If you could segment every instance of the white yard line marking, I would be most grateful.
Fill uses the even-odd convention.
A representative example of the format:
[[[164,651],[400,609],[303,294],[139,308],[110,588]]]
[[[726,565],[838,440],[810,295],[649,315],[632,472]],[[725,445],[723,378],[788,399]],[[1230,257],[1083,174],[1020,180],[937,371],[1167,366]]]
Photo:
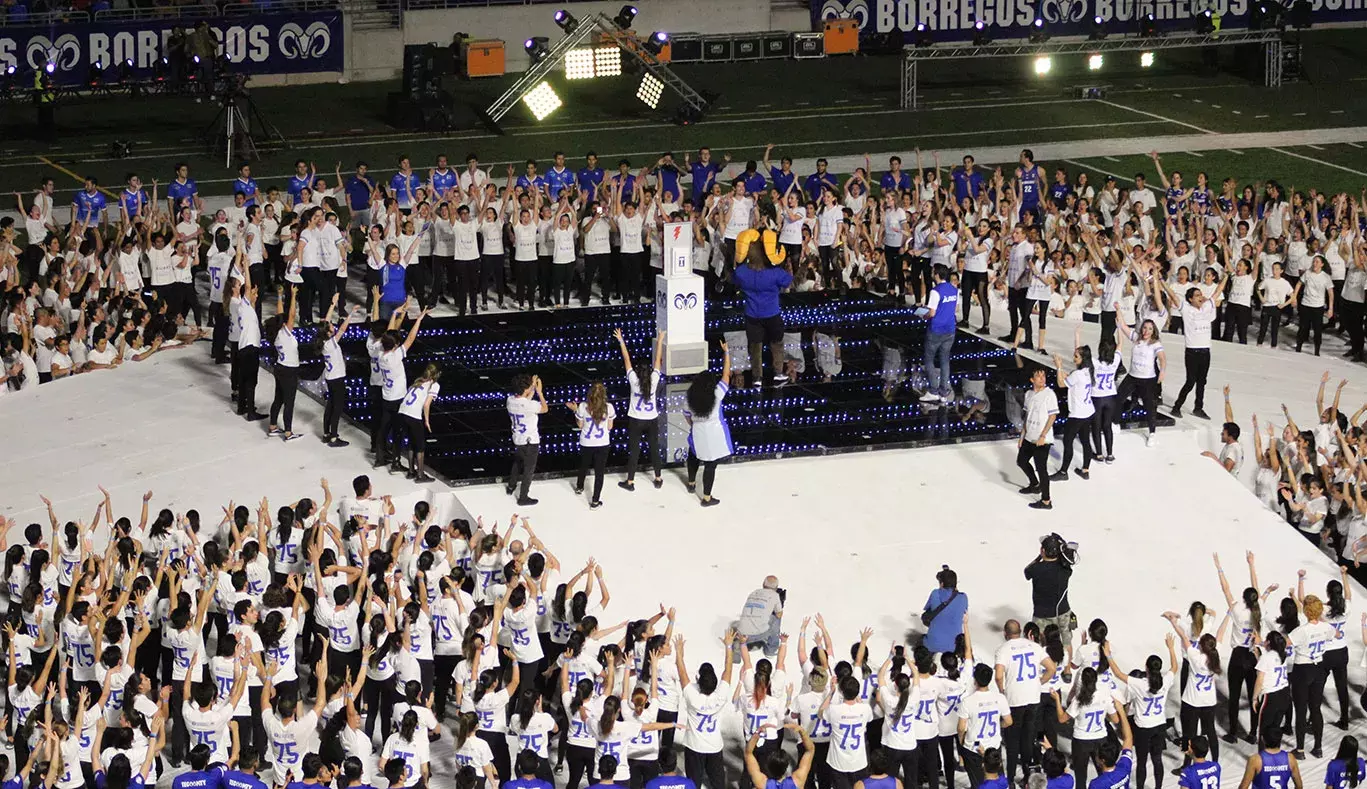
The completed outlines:
[[[1119,181],[1132,182],[1132,178],[1113,172],[1109,171],[1071,159],[1062,159],[1065,163],[1091,171],[1098,172],[1102,174],[1114,177]]]
[[[1184,151],[1183,154],[1191,156],[1198,158],[1204,158],[1203,154],[1193,151]]]
[[[1149,112],[1106,100],[1096,100],[1098,103],[1111,106],[1118,109],[1124,110],[1195,130],[1204,134],[1215,134],[1216,132],[1182,121],[1155,113]]]
[[[1306,156],[1280,148],[1272,147],[1271,150],[1296,158],[1360,176],[1367,177],[1367,172],[1357,170],[1340,165]]]
[[[1244,151],[1237,149],[1231,149],[1233,148],[1227,150],[1231,153],[1238,155],[1244,155]]]
[[[1323,147],[1312,144],[1305,146],[1315,150],[1321,151],[1325,150]]]

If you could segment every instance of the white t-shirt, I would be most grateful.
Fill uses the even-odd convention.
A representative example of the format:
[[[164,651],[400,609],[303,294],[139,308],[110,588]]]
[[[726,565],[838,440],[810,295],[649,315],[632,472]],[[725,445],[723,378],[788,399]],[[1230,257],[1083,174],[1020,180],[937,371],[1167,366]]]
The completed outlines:
[[[1037,643],[1027,638],[1019,637],[1007,641],[998,648],[995,657],[995,665],[1003,668],[1005,673],[1005,695],[1009,707],[1017,707],[1040,702],[1041,680],[1045,669],[1044,662],[1047,657],[1045,650]]]
[[[407,385],[406,372],[403,361],[407,352],[401,344],[388,351],[382,351],[378,359],[381,378],[382,399],[389,402],[401,400],[407,391]]]
[[[1005,717],[1010,715],[1010,709],[1004,696],[992,688],[978,689],[964,697],[961,703],[958,718],[962,721],[967,721],[967,730],[964,742],[969,749],[981,748],[985,750],[999,747],[1003,741],[1001,735]]]
[[[1057,396],[1051,388],[1047,387],[1038,391],[1030,390],[1026,392],[1024,404],[1025,408],[1025,417],[1022,435],[1023,439],[1032,443],[1038,441],[1043,435],[1050,415],[1056,415],[1059,411]]]
[[[1164,349],[1160,341],[1147,342],[1138,341],[1138,329],[1131,331],[1131,339],[1135,341],[1132,346],[1131,359],[1129,370],[1129,376],[1141,379],[1157,378],[1157,355]]]
[[[867,755],[865,745],[866,726],[873,718],[872,708],[864,702],[847,703],[834,701],[827,709],[823,718],[830,728],[830,746],[826,763],[834,770],[848,773],[859,772],[867,767]]]
[[[415,385],[409,389],[400,406],[399,414],[420,420],[424,419],[424,407],[430,397],[435,397],[440,391],[440,384],[435,381],[425,381]]]
[[[1090,419],[1096,411],[1092,402],[1093,390],[1093,376],[1084,368],[1079,368],[1070,373],[1066,378],[1067,388],[1067,397],[1069,409],[1068,419]]]
[[[650,381],[651,397],[648,399],[643,396],[640,379],[634,369],[627,373],[627,378],[631,393],[628,415],[631,418],[650,420],[655,419],[659,414],[657,406],[658,388],[660,377],[659,371],[652,370]]]
[[[731,704],[732,687],[728,682],[718,681],[716,688],[710,695],[704,695],[695,683],[691,683],[683,690],[686,730],[686,744],[689,749],[698,753],[720,753],[723,748],[723,740],[721,722],[721,712]]]
[[[1332,278],[1327,271],[1321,270],[1320,272],[1308,271],[1301,276],[1299,305],[1314,308],[1322,308],[1327,306],[1327,293],[1332,290],[1333,284]]]
[[[513,441],[514,445],[539,444],[539,418],[542,409],[540,402],[534,399],[520,396],[509,396],[507,403],[507,409],[510,415]]]
[[[611,439],[610,423],[616,418],[615,408],[610,401],[607,405],[606,418],[601,422],[594,421],[589,412],[587,403],[580,403],[576,411],[576,418],[581,421],[582,425],[579,432],[579,442],[581,447],[594,447],[609,446]]]
[[[1209,349],[1211,341],[1211,329],[1212,323],[1215,318],[1216,310],[1213,300],[1207,299],[1199,309],[1194,307],[1188,302],[1184,302],[1181,307],[1181,316],[1183,320],[1183,331],[1187,349]]]

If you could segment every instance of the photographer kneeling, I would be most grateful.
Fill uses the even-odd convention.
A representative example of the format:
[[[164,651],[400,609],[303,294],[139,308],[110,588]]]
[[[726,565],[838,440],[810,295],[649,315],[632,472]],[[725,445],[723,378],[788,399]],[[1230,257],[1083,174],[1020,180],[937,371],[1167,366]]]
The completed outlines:
[[[757,589],[748,596],[735,628],[736,634],[745,638],[738,638],[733,642],[732,657],[734,663],[742,662],[741,650],[762,648],[765,656],[772,659],[777,655],[780,643],[781,620],[786,591],[779,588],[777,576],[765,577],[761,588]]]

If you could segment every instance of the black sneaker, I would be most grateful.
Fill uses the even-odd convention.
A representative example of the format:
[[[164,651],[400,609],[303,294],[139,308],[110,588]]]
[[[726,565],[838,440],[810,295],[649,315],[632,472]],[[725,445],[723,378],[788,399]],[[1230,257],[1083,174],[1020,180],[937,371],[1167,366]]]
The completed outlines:
[[[1062,469],[1052,474],[1051,474],[1049,478],[1051,482],[1056,482],[1067,481],[1069,478],[1068,472]]]
[[[1210,418],[1204,410],[1200,408],[1197,408],[1192,411],[1192,415],[1198,418],[1205,420],[1209,420]]]
[[[699,501],[702,507],[711,507],[720,504],[720,499],[713,497]]]
[[[1040,492],[1040,488],[1038,484],[1021,487],[1018,489],[1018,493],[1025,495],[1031,495]]]
[[[1311,757],[1318,759],[1322,757],[1322,751],[1320,747],[1314,747],[1310,752]]]
[[[574,494],[578,495],[582,495],[584,491],[584,486],[580,485],[573,486]]]
[[[519,506],[532,506],[537,504],[539,500],[531,497],[525,497],[517,499],[516,504]]]
[[[995,338],[999,341],[1009,343],[1013,341],[1014,335],[1008,334]]]
[[[1240,738],[1233,733],[1229,733],[1222,736],[1221,739],[1225,742],[1229,744],[1235,744]]]
[[[420,472],[413,478],[415,482],[422,483],[430,482],[435,479],[429,475],[425,472]]]
[[[1040,500],[1029,503],[1030,508],[1042,510],[1052,510],[1052,503],[1046,501]]]
[[[664,482],[661,477],[655,477],[652,481],[653,486],[657,489],[662,489]]]
[[[516,489],[516,486],[513,484],[505,484],[505,495],[512,495]]]
[[[603,506],[603,502],[600,500],[595,500],[590,503],[590,509],[598,509]]]
[[[977,330],[977,334],[982,336],[986,336],[990,334],[990,329],[988,326],[984,325]]]
[[[1183,417],[1182,409],[1180,405],[1174,405],[1171,409],[1170,413],[1173,418],[1179,419]]]
[[[634,492],[635,488],[633,482],[628,480],[618,481],[618,487],[631,492]]]
[[[1089,469],[1077,468],[1074,469],[1074,473],[1078,474],[1080,478],[1085,480],[1089,480],[1090,476]]]
[[[335,436],[328,442],[328,447],[336,448],[345,447],[350,445],[350,442]]]
[[[253,422],[267,419],[268,415],[257,411],[253,411],[245,415],[246,421]]]
[[[286,432],[282,437],[283,441],[287,442],[302,438],[302,435],[290,432]]]
[[[284,430],[278,427],[271,426],[268,430],[267,437],[271,437],[281,435],[284,433]]]

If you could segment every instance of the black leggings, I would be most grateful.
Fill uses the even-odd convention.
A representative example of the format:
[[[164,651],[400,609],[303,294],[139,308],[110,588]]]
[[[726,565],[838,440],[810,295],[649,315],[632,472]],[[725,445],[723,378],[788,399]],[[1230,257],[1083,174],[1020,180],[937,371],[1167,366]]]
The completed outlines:
[[[939,737],[937,741],[939,756],[939,766],[944,776],[946,789],[954,789],[958,762],[958,748],[957,735],[945,735]]]
[[[1312,307],[1301,305],[1299,309],[1299,321],[1296,350],[1300,352],[1304,343],[1313,330],[1313,341],[1315,354],[1319,356],[1323,335],[1323,323],[1326,310],[1324,307]]]
[[[327,401],[324,413],[324,436],[336,436],[345,401],[345,378],[327,379]]]
[[[486,254],[481,257],[481,281],[480,290],[483,297],[483,303],[487,308],[488,302],[488,292],[491,288],[495,290],[500,307],[507,292],[504,259],[504,254],[500,252],[495,254]]]
[[[1072,743],[1071,762],[1077,786],[1086,786],[1093,755],[1097,752],[1099,746],[1105,739],[1083,739],[1073,738]]]
[[[1022,776],[1028,776],[1032,755],[1032,747],[1035,741],[1035,705],[1024,705],[1011,708],[1012,725],[1002,731],[1006,755],[1007,770],[1005,775],[1010,780],[1015,780],[1018,766]]]
[[[379,443],[375,461],[377,465],[383,464],[387,456],[397,463],[402,446],[402,436],[403,432],[400,427],[399,410],[402,400],[382,400],[380,404],[378,436]],[[391,449],[390,440],[391,431],[393,435],[393,443]]]
[[[987,327],[990,322],[990,303],[988,289],[987,273],[982,272],[963,271],[961,275],[960,292],[960,298],[963,308],[963,322],[968,322],[973,294],[977,294],[982,313],[982,326]]]
[[[1186,371],[1186,377],[1183,385],[1179,391],[1174,406],[1180,408],[1185,402],[1187,395],[1194,390],[1195,394],[1195,408],[1203,411],[1205,390],[1211,359],[1211,353],[1209,348],[1187,348],[1184,352],[1184,359]]]
[[[299,367],[290,367],[277,364],[274,369],[275,383],[275,392],[270,411],[270,423],[273,427],[278,424],[277,419],[283,409],[283,429],[287,432],[292,432],[292,419],[299,378]]]
[[[552,264],[550,298],[551,304],[559,304],[568,306],[570,299],[570,287],[574,267],[573,263]]]
[[[1029,321],[1029,314],[1033,302],[1027,298],[1027,288],[1008,288],[1008,306],[1011,323],[1011,341],[1015,340],[1018,329],[1023,329],[1023,344],[1028,345],[1032,344],[1032,328]]]
[[[520,307],[529,302],[534,304],[536,293],[536,276],[537,260],[523,261],[514,260],[513,265],[518,303]]]
[[[726,789],[727,785],[725,781],[725,767],[723,753],[699,753],[689,749],[685,749],[685,775],[700,788],[705,786],[709,789]]]
[[[570,744],[565,748],[569,765],[569,778],[565,789],[579,789],[581,779],[587,777],[588,785],[595,784],[594,749],[587,747]]]
[[[933,737],[928,739],[918,739],[918,750],[922,756],[919,764],[920,778],[925,781],[929,789],[939,789],[939,777],[941,773],[940,764],[940,753],[938,737]],[[913,782],[909,785],[916,786],[918,782]],[[904,775],[904,786],[908,783]]]
[[[1322,714],[1323,692],[1326,677],[1323,666],[1314,664],[1297,664],[1292,669],[1290,679],[1295,721],[1296,750],[1303,750],[1307,729],[1312,734],[1315,749],[1320,749],[1323,732],[1323,718]]]
[[[399,700],[395,687],[395,679],[392,675],[389,679],[380,681],[368,679],[362,690],[367,709],[364,726],[367,736],[373,738],[376,717],[379,716],[382,732],[391,732],[393,707]]]
[[[1240,729],[1238,722],[1238,711],[1241,691],[1247,694],[1250,704],[1250,725],[1249,732],[1255,734],[1252,704],[1253,692],[1256,676],[1256,658],[1249,648],[1237,645],[1232,651],[1228,663],[1228,710],[1229,732],[1237,736]]]
[[[1324,652],[1322,667],[1325,673],[1325,681],[1332,674],[1336,686],[1339,714],[1338,721],[1343,724],[1348,723],[1350,710],[1349,691],[1347,674],[1348,660],[1348,652],[1347,647],[1336,649]]]
[[[576,487],[582,489],[585,484],[587,473],[591,464],[594,474],[594,481],[592,497],[591,501],[596,502],[600,500],[604,481],[604,477],[610,446],[581,446],[581,452]]]
[[[1063,450],[1062,463],[1059,471],[1068,472],[1073,456],[1073,445],[1075,437],[1081,444],[1083,449],[1083,461],[1081,469],[1088,472],[1094,453],[1091,439],[1095,430],[1094,417],[1086,417],[1080,418],[1068,417],[1064,423]]]
[[[1258,700],[1256,708],[1257,712],[1255,734],[1271,730],[1282,731],[1286,726],[1285,720],[1291,708],[1290,687],[1284,687],[1276,691],[1264,694],[1262,698]]]
[[[1114,431],[1113,427],[1118,411],[1117,395],[1100,396],[1094,396],[1092,400],[1095,412],[1092,422],[1093,428],[1093,442],[1094,455],[1109,457],[1113,455]],[[1103,440],[1105,452],[1102,454]]]
[[[1252,321],[1252,309],[1250,305],[1243,305],[1226,303],[1225,308],[1226,312],[1223,336],[1224,342],[1232,342],[1237,333],[1239,344],[1247,344],[1248,330]]]
[[[1161,789],[1164,772],[1162,757],[1165,746],[1165,736],[1166,724],[1150,727],[1133,729],[1136,758],[1136,778],[1135,789],[1142,789],[1150,763],[1154,774],[1154,789]]]
[[[920,749],[903,750],[889,747],[885,749],[892,768],[889,772],[895,776],[900,775],[904,787],[916,787],[918,783],[920,755]]]
[[[1281,310],[1274,306],[1265,305],[1261,308],[1260,323],[1257,344],[1262,344],[1270,326],[1271,332],[1271,347],[1277,347],[1280,328],[1282,317]]]
[[[628,460],[626,470],[628,482],[633,482],[641,452],[641,443],[644,438],[647,462],[658,479],[664,467],[663,444],[659,439],[658,430],[658,418],[648,419],[629,417],[628,422],[629,431],[628,450]]]
[[[1197,734],[1198,723],[1202,733],[1206,736],[1210,749],[1210,757],[1212,761],[1218,761],[1219,741],[1215,727],[1215,706],[1197,707],[1184,702],[1180,708],[1181,732],[1184,742],[1188,741]]]
[[[1122,381],[1118,390],[1117,398],[1121,404],[1122,413],[1131,396],[1137,391],[1141,399],[1145,410],[1148,429],[1150,434],[1156,433],[1156,411],[1158,400],[1158,383],[1157,378],[1138,378],[1130,374]]]
[[[505,733],[481,730],[476,732],[476,736],[488,745],[493,754],[493,764],[498,774],[501,784],[511,779],[511,759]]]
[[[710,497],[715,477],[717,461],[701,461],[691,449],[687,459],[688,480],[690,484],[695,482],[699,465],[703,467],[703,495]]]

